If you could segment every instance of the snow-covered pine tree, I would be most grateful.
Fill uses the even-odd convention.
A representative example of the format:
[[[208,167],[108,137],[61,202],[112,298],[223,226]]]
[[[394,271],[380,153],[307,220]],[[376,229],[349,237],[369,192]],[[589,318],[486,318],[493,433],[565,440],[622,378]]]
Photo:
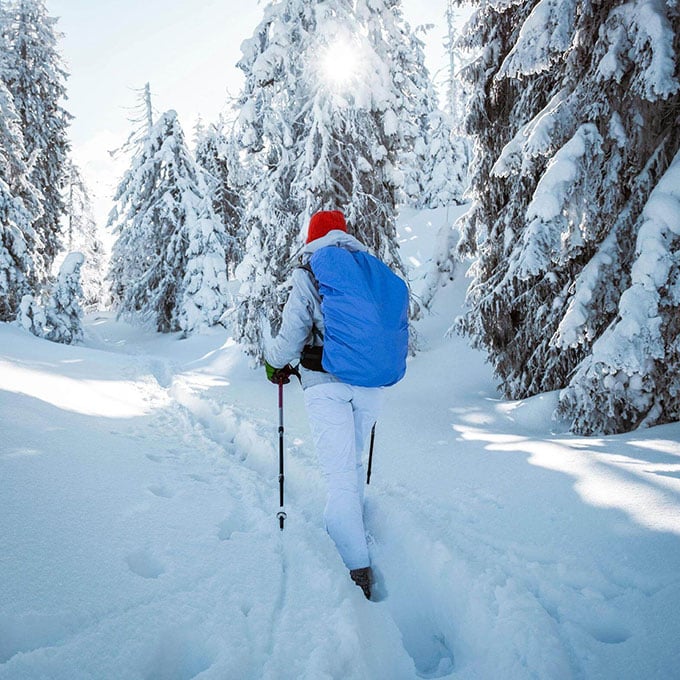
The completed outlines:
[[[125,153],[131,156],[131,166],[123,177],[114,196],[114,205],[109,214],[106,227],[113,232],[116,237],[112,250],[108,273],[106,277],[109,282],[112,303],[121,316],[132,313],[122,308],[126,287],[141,278],[146,270],[146,252],[150,247],[150,242],[142,242],[142,238],[150,241],[150,229],[145,229],[140,221],[135,220],[137,212],[143,208],[149,209],[148,201],[143,198],[143,189],[133,173],[144,171],[145,154],[153,127],[153,110],[151,100],[150,84],[146,83],[143,90],[137,90],[137,101],[131,121],[133,128],[126,141],[112,153],[115,155]],[[134,262],[129,259],[130,253],[139,259]],[[140,243],[135,249],[135,241]],[[141,194],[136,196],[135,191]]]
[[[101,306],[104,298],[105,254],[93,214],[89,193],[79,167],[70,159],[67,164],[65,191],[65,222],[64,237],[67,252],[81,252],[85,258],[81,271],[81,283],[83,291],[83,308],[94,309]]]
[[[404,266],[399,255],[396,234],[397,205],[403,190],[405,172],[401,168],[413,160],[418,128],[407,114],[404,105],[413,103],[399,88],[403,86],[412,95],[413,82],[406,80],[405,67],[385,48],[390,39],[406,39],[405,27],[395,21],[385,21],[392,32],[388,35],[375,10],[357,8],[355,20],[351,3],[335,4],[335,11],[317,12],[315,38],[303,59],[306,95],[310,104],[306,117],[304,153],[296,169],[295,189],[304,200],[305,222],[316,210],[342,207],[351,232],[395,270],[403,274]]]
[[[64,209],[62,191],[68,150],[67,129],[71,117],[62,106],[62,100],[66,98],[65,81],[67,77],[57,46],[59,35],[56,31],[56,19],[49,16],[43,0],[17,0],[7,5],[6,33],[7,37],[6,84],[13,98],[15,108],[20,118],[31,182],[41,194],[42,213],[33,223],[38,237],[35,242],[37,249],[33,256],[39,268],[39,277],[43,282],[49,277],[52,264],[61,248],[60,228]]]
[[[110,273],[112,292],[120,314],[152,322],[160,333],[182,330],[190,332],[204,325],[213,325],[221,318],[227,303],[226,248],[227,238],[220,220],[216,218],[199,169],[186,146],[183,133],[175,112],[167,111],[149,130],[146,138],[142,137],[130,168],[121,181],[115,195],[116,204],[109,219],[109,225],[117,235],[113,248]]]
[[[227,238],[225,248],[228,274],[232,275],[243,258],[243,251],[245,244],[245,237],[242,224],[244,206],[242,197],[244,190],[242,183],[238,149],[234,135],[224,133],[225,125],[221,122],[217,125],[212,125],[198,131],[196,142],[195,157],[198,164],[205,172],[205,179],[208,193],[211,199],[215,215],[222,221]]]
[[[306,129],[304,117],[308,99],[303,78],[303,59],[313,35],[317,5],[303,0],[285,0],[281,2],[270,2],[265,6],[263,18],[252,37],[242,44],[242,57],[238,64],[246,78],[239,101],[238,138],[246,153],[245,168],[250,186],[244,214],[244,228],[247,235],[244,258],[236,274],[242,281],[235,336],[249,356],[261,358],[264,323],[271,321],[275,326],[285,298],[285,282],[290,272],[292,255],[301,243],[300,235],[304,222],[302,197],[293,188],[297,160],[300,156]]]
[[[464,112],[466,107],[467,91],[459,75],[459,69],[464,60],[463,54],[457,42],[459,18],[456,12],[454,0],[448,0],[446,12],[447,36],[445,44],[450,56],[446,85],[445,111],[434,111],[430,118],[430,154],[425,161],[425,174],[428,178],[423,206],[433,208],[463,203],[467,192],[470,160],[472,154],[470,140],[462,133]],[[456,245],[459,236],[456,225],[449,223],[440,226],[434,251],[433,258],[421,296],[422,306],[430,307],[438,290],[453,280],[458,260]]]
[[[401,201],[409,205],[420,208],[425,206],[424,198],[430,179],[427,173],[426,163],[431,153],[431,116],[438,106],[437,94],[425,62],[424,43],[419,34],[425,34],[432,26],[419,26],[414,31],[404,19],[400,2],[386,2],[383,7],[375,7],[378,11],[376,16],[382,19],[384,48],[390,49],[392,78],[396,85],[396,100],[395,113],[399,117],[400,139],[399,164],[404,178],[402,189],[404,196]],[[367,6],[375,6],[370,1]]]
[[[3,17],[0,15],[0,321],[10,321],[15,318],[22,297],[36,289],[38,284],[38,273],[33,254],[38,248],[38,240],[32,224],[41,211],[39,196],[28,176],[28,168],[24,160],[26,156],[19,118],[16,112],[11,95],[4,84],[4,57],[6,53],[3,43],[2,33]]]
[[[594,343],[592,349],[560,397],[558,413],[570,419],[573,430],[580,433],[621,432],[640,426],[680,420],[680,151],[669,168],[654,187],[635,227],[637,235],[634,257],[628,286],[619,299],[616,318]],[[580,285],[560,326],[559,337],[561,342],[575,341],[583,330],[589,301],[586,293],[597,280],[597,268],[605,263],[600,256],[590,261],[588,274],[581,276]]]
[[[44,310],[39,301],[35,298],[33,294],[27,294],[22,297],[17,313],[16,322],[27,331],[38,337],[43,337],[43,333],[47,323]]]
[[[403,20],[399,2],[376,2],[333,0],[310,3],[298,0],[270,3],[252,39],[244,43],[241,63],[247,81],[240,99],[239,136],[246,154],[252,189],[245,215],[248,240],[239,276],[243,281],[236,338],[254,358],[261,355],[263,322],[270,321],[276,326],[295,252],[302,243],[301,237],[311,214],[321,209],[343,209],[351,231],[396,271],[404,272],[396,237],[397,202],[405,177],[400,165],[414,149],[421,130],[420,123],[429,113],[423,102],[431,102],[422,94],[432,92],[429,82],[425,86],[421,47]]]
[[[467,156],[458,141],[453,135],[450,117],[442,111],[436,110],[430,114],[430,130],[429,137],[430,141],[427,158],[423,159],[422,174],[426,179],[419,207],[435,208],[462,204],[467,180],[466,176]]]
[[[467,170],[468,161],[464,142],[453,134],[449,115],[441,111],[435,111],[431,116],[430,155],[425,161],[423,166],[424,174],[428,179],[423,196],[422,206],[431,209],[462,204],[467,182]],[[433,260],[426,275],[426,282],[419,297],[423,308],[430,308],[437,292],[453,280],[458,261],[457,250],[458,232],[454,224],[449,220],[447,211],[445,222],[440,225],[433,252]]]
[[[45,309],[45,318],[46,324],[43,330],[43,337],[51,341],[66,344],[72,344],[83,341],[83,328],[82,324],[83,312],[80,303],[84,294],[80,282],[80,272],[85,259],[83,254],[78,252],[71,252],[66,257],[60,268],[56,283]]]
[[[365,86],[374,88],[370,112],[382,137],[369,140],[376,151],[385,148],[388,152],[384,159],[385,178],[390,186],[396,187],[396,198],[385,202],[394,205],[404,202],[420,207],[428,179],[422,170],[430,151],[429,126],[430,115],[437,109],[437,99],[433,83],[425,63],[422,39],[418,36],[418,32],[427,28],[413,30],[403,17],[401,0],[356,0],[354,12],[358,23],[372,53],[377,56],[378,62],[371,75],[364,78]],[[398,210],[394,209],[385,221],[394,224]],[[360,54],[358,69],[364,70],[363,58]]]
[[[80,283],[80,271],[84,261],[83,253],[72,252],[67,255],[62,263],[51,293],[45,305],[41,304],[40,299],[31,294],[23,296],[17,318],[19,324],[34,335],[55,342],[66,344],[73,344],[83,340],[82,312],[81,303],[83,293]]]
[[[181,296],[178,317],[180,327],[186,334],[213,326],[220,322],[229,304],[229,298],[227,266],[229,262],[227,252],[233,242],[226,232],[225,226],[212,210],[212,202],[197,166],[196,171],[197,184],[194,190],[185,192],[183,203],[186,207],[186,217],[169,245],[169,252],[178,264],[186,258],[181,288]]]
[[[473,152],[471,140],[464,132],[464,124],[467,107],[467,103],[471,96],[472,85],[464,80],[461,76],[461,70],[473,60],[474,56],[463,48],[460,38],[464,18],[469,8],[468,3],[463,3],[464,11],[457,7],[460,3],[456,0],[447,0],[446,14],[446,21],[447,31],[444,45],[449,55],[445,92],[445,104],[444,109],[449,117],[455,142],[454,147],[462,165],[465,178],[464,190],[467,188],[469,168]]]
[[[680,144],[678,62],[680,34],[678,3],[594,3],[589,0],[543,0],[519,5],[500,2],[483,3],[469,24],[464,45],[479,49],[479,56],[464,72],[474,88],[466,126],[475,139],[477,161],[473,179],[474,203],[467,217],[460,251],[478,256],[468,297],[469,311],[459,325],[477,345],[486,349],[507,397],[518,398],[566,386],[575,370],[593,352],[593,344],[618,316],[623,291],[630,287],[643,208]],[[573,429],[586,432],[589,416],[603,428],[600,415],[586,415],[574,405],[576,395],[589,393],[593,383],[563,401],[563,415],[574,414]],[[623,416],[616,427],[608,420],[607,431],[632,426],[632,420]],[[657,421],[670,417],[667,410]]]

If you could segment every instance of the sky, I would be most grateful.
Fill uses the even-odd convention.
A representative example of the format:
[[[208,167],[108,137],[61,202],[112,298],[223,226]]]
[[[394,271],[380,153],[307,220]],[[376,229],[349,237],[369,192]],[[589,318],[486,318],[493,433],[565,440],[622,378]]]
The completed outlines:
[[[97,223],[102,227],[112,206],[112,194],[127,165],[123,157],[113,158],[109,152],[119,147],[130,133],[139,91],[149,81],[153,106],[158,114],[171,108],[176,110],[188,140],[192,139],[194,126],[199,118],[208,123],[230,110],[230,98],[237,96],[242,82],[241,73],[236,65],[241,55],[240,44],[250,36],[261,19],[265,3],[239,0],[127,0],[99,3],[88,0],[46,0],[49,13],[59,19],[57,28],[63,35],[59,47],[69,73],[67,110],[74,116],[70,131],[75,161],[81,167],[92,196]],[[412,26],[435,23],[427,38],[428,67],[434,74],[447,64],[443,46],[445,30],[445,0],[403,0],[404,16]]]

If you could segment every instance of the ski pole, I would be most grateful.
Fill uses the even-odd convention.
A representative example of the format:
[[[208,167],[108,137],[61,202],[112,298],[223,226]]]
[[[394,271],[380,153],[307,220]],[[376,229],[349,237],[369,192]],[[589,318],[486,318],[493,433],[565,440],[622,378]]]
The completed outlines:
[[[283,396],[284,378],[280,378],[278,384],[279,426],[278,430],[279,434],[279,485],[280,509],[277,515],[279,522],[280,530],[283,531],[286,514],[284,510],[284,431],[283,408]]]
[[[372,470],[372,465],[374,445],[375,437],[375,433],[376,423],[374,423],[371,432],[368,463],[367,475],[367,479],[366,484],[370,486],[370,482]]]

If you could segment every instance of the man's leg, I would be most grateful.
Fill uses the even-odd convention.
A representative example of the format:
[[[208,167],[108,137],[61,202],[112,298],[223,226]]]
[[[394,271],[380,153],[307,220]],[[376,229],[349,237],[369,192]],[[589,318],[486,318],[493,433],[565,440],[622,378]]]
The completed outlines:
[[[351,570],[367,567],[370,563],[364,530],[362,506],[360,498],[360,487],[358,483],[355,423],[352,404],[353,388],[341,383],[324,383],[305,390],[305,401],[317,453],[327,488],[327,502],[324,515],[327,531],[334,541],[347,568]]]

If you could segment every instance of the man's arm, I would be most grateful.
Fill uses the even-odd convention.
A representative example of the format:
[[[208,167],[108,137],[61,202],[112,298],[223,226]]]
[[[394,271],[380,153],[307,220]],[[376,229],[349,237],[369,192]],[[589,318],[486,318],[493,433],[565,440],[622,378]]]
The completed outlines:
[[[292,276],[292,288],[288,299],[283,309],[282,322],[278,335],[265,345],[265,359],[272,367],[281,367],[299,360],[303,347],[311,341],[313,322],[313,314],[315,289],[307,272],[302,269],[295,269]]]

